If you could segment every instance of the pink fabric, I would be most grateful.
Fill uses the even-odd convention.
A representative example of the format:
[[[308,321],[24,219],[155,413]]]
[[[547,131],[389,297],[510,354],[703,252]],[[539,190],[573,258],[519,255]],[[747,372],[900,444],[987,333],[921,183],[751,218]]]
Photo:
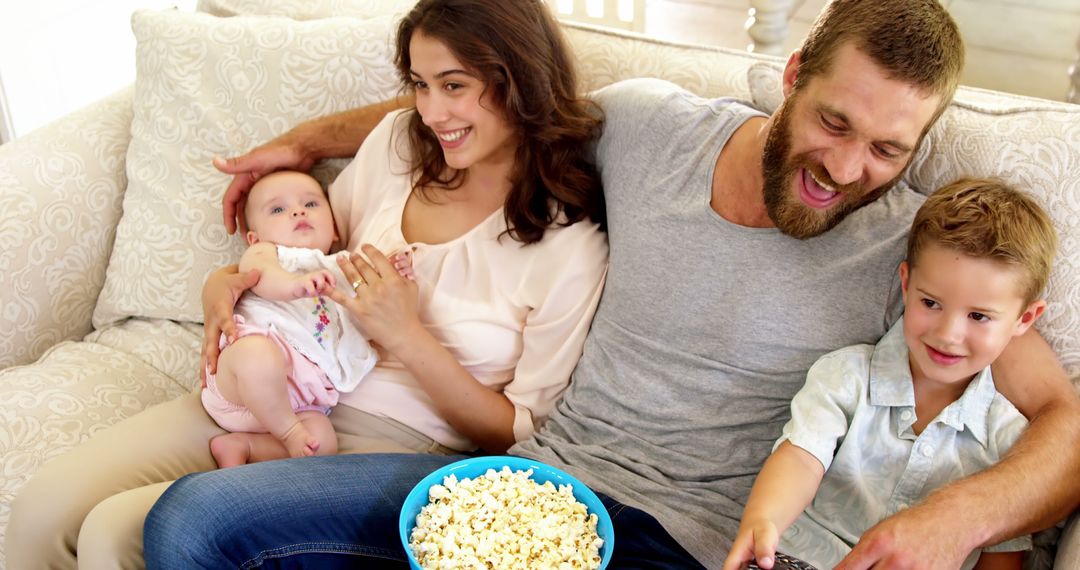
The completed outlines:
[[[272,327],[246,324],[242,316],[234,316],[238,336],[259,335],[269,338],[281,349],[286,361],[287,388],[292,409],[296,412],[315,410],[328,413],[331,407],[337,404],[339,396],[326,374],[317,366],[297,351]],[[202,390],[201,397],[205,409],[219,426],[231,432],[267,433],[267,431],[247,408],[225,399],[217,388],[215,375],[207,372],[207,388]],[[218,346],[225,348],[226,340],[223,335]]]

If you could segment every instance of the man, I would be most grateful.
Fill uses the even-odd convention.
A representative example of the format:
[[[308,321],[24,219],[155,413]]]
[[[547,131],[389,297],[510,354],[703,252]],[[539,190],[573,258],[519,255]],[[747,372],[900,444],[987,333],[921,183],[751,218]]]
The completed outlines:
[[[596,94],[607,121],[595,152],[607,196],[611,255],[607,286],[571,386],[542,431],[509,450],[565,469],[602,494],[616,525],[614,567],[720,567],[754,478],[787,417],[789,402],[816,357],[844,345],[875,342],[900,315],[897,275],[910,220],[923,197],[896,185],[926,132],[952,98],[962,64],[962,44],[953,21],[935,1],[836,0],[821,14],[802,49],[790,58],[783,74],[785,102],[771,118],[730,100],[705,101],[657,80],[635,80],[611,86]],[[420,477],[448,460],[424,456],[355,456],[270,464],[187,478],[174,485],[147,519],[147,562],[165,568],[181,547],[184,566],[318,551],[320,568],[333,563],[333,551],[402,560],[393,525],[402,497]],[[956,568],[971,549],[1052,524],[1078,506],[1080,453],[1055,442],[1077,440],[1080,404],[1046,343],[1033,331],[1015,340],[994,367],[1000,390],[1031,420],[1031,428],[1006,459],[992,469],[940,490],[922,503],[898,513],[867,532],[842,568]],[[396,102],[311,122],[220,168],[237,175],[225,198],[226,222],[232,230],[236,204],[255,178],[278,167],[309,167],[318,158],[353,153],[371,125]],[[248,537],[244,527],[263,516],[290,519],[270,536]],[[227,511],[222,501],[235,505],[236,513],[196,529],[204,513]],[[272,483],[284,477],[302,480],[291,501]],[[239,275],[232,288],[246,285]]]

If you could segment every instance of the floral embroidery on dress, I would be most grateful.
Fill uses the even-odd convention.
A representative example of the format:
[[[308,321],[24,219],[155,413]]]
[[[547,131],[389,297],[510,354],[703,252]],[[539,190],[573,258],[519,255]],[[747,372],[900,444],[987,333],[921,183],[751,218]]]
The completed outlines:
[[[330,323],[329,314],[329,306],[327,301],[322,296],[314,297],[315,306],[310,315],[317,317],[313,336],[318,343],[325,348],[324,343],[328,336],[326,329]]]

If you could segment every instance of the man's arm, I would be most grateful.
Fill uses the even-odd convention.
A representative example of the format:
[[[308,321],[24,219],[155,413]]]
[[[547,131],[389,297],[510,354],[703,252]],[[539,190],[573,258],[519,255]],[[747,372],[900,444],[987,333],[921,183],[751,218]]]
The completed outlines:
[[[240,230],[244,230],[244,221],[236,216],[242,209],[242,203],[250,189],[259,178],[272,172],[283,169],[309,171],[317,161],[326,158],[353,156],[371,131],[387,113],[413,105],[414,99],[410,96],[403,96],[391,100],[303,122],[281,135],[241,156],[226,159],[218,158],[214,160],[214,166],[223,172],[234,176],[222,199],[224,223],[228,232],[233,233],[240,223]]]
[[[1033,329],[1012,341],[993,367],[996,387],[1031,421],[1028,428],[998,465],[937,490],[919,504],[883,521],[865,533],[851,553],[838,568],[845,570],[896,568],[934,568],[957,567],[972,550],[1050,526],[1074,511],[1080,503],[1080,448],[1073,444],[1080,439],[1080,401],[1048,344]]]

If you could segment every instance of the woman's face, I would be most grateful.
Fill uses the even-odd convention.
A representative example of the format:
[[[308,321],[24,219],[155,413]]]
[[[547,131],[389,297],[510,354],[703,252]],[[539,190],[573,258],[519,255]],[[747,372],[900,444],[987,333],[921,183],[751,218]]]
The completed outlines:
[[[485,83],[469,68],[461,63],[444,43],[417,30],[412,36],[409,47],[412,79],[415,91],[417,109],[425,125],[432,129],[442,148],[446,162],[452,169],[461,170],[478,167],[506,167],[513,164],[517,136],[485,90]]]

